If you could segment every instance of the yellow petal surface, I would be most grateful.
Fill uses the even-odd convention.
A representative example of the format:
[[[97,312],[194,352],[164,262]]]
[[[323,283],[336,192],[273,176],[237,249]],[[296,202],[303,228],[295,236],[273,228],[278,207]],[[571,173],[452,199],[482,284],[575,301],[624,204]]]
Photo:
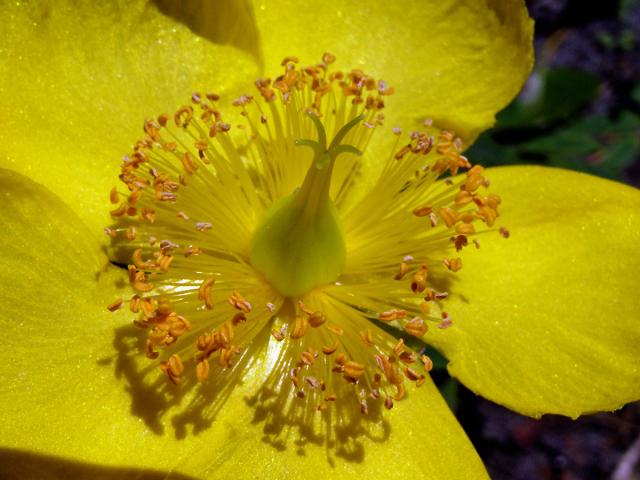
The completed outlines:
[[[61,200],[41,186],[12,171],[0,170],[2,241],[0,245],[0,322],[4,338],[0,356],[0,476],[12,478],[119,478],[227,478],[334,478],[361,477],[406,478],[420,475],[426,478],[488,478],[478,457],[431,381],[389,411],[373,432],[344,428],[341,444],[327,446],[308,432],[291,424],[277,411],[250,400],[270,369],[269,349],[263,347],[237,388],[209,391],[210,397],[187,394],[154,376],[156,365],[149,373],[149,361],[140,354],[140,331],[130,325],[131,315],[124,309],[111,314],[104,306],[123,294],[121,270],[110,267],[91,233]]]
[[[455,322],[451,329],[431,332],[427,339],[446,354],[450,362],[449,371],[475,392],[517,411],[536,417],[544,413],[556,413],[575,417],[583,413],[615,409],[628,402],[640,399],[640,301],[638,275],[640,268],[640,191],[624,185],[569,171],[536,167],[509,167],[488,170],[486,175],[492,182],[492,190],[503,198],[498,226],[507,226],[512,236],[505,240],[495,233],[482,238],[480,250],[468,248],[463,256],[464,267],[458,274],[446,306]]]
[[[398,126],[414,128],[427,118],[432,118],[439,127],[453,129],[468,142],[494,123],[494,114],[506,105],[520,89],[533,63],[532,43],[533,25],[521,0],[447,0],[427,3],[408,0],[390,2],[381,0],[363,2],[314,0],[301,4],[293,0],[262,1],[254,0],[255,15],[261,37],[262,54],[267,71],[288,55],[298,55],[302,62],[318,61],[326,50],[337,55],[339,68],[359,68],[378,78],[384,78],[396,91],[388,100],[385,115],[388,127]]]
[[[0,70],[0,153],[6,157],[0,165],[20,172],[47,186],[74,209],[96,233],[107,223],[108,192],[117,181],[120,159],[142,135],[142,120],[163,113],[172,113],[181,105],[190,102],[191,93],[212,91],[223,95],[222,102],[229,103],[229,89],[237,82],[249,83],[257,74],[255,59],[234,46],[238,24],[245,22],[239,9],[233,20],[219,25],[215,37],[219,44],[198,36],[186,26],[161,13],[153,3],[142,1],[95,2],[84,0],[79,2],[63,0],[38,2],[1,2],[0,13],[3,25]]]

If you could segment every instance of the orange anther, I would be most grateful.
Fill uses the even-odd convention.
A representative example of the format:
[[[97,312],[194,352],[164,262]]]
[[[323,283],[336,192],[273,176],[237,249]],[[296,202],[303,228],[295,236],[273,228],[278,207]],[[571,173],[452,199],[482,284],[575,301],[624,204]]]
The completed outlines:
[[[123,201],[118,207],[111,211],[110,212],[111,216],[115,217],[119,217],[124,216],[127,212],[128,208],[129,208],[127,203]]]
[[[196,376],[198,380],[203,381],[207,379],[209,375],[210,367],[209,363],[207,359],[202,359],[204,360],[199,361],[196,366]]]
[[[308,366],[312,365],[317,355],[317,353],[309,349],[304,351],[303,351],[301,355],[301,359],[302,363]]]
[[[111,191],[110,192],[110,202],[113,204],[117,204],[119,200],[119,196],[116,187],[113,187]]]
[[[458,214],[459,213],[448,207],[438,209],[438,215],[445,223],[448,228],[451,228],[458,220]]]
[[[363,341],[366,345],[370,347],[375,345],[373,335],[370,329],[368,329],[361,332],[360,331],[360,336]]]
[[[245,299],[236,291],[228,298],[229,303],[235,308],[245,313],[250,313],[252,309],[251,304]]]
[[[392,309],[392,310],[382,312],[378,314],[378,319],[385,322],[389,322],[395,320],[401,319],[406,317],[407,312],[403,310]]]
[[[196,160],[189,152],[185,152],[181,158],[181,161],[183,166],[187,172],[187,173],[192,174],[197,170],[198,166],[196,162]]]
[[[393,350],[396,355],[398,355],[405,351],[404,339],[400,338],[394,347]]]
[[[444,258],[443,263],[450,271],[455,272],[459,271],[462,267],[462,259],[460,258],[452,258],[450,259],[445,259]]]
[[[427,325],[421,317],[415,317],[404,325],[404,329],[407,333],[416,337],[420,338],[426,333],[428,329]]]
[[[327,355],[331,355],[332,354],[337,350],[338,346],[338,342],[336,340],[333,345],[327,346],[323,346],[322,349],[323,353]]]
[[[308,318],[309,325],[314,328],[316,328],[322,325],[327,321],[326,317],[323,312],[316,311],[311,314]]]
[[[285,336],[286,327],[284,324],[280,329],[274,328],[271,330],[271,334],[274,338],[275,340],[279,341],[279,342],[284,340]]]
[[[295,56],[285,56],[281,63],[282,66],[286,66],[288,64],[292,63],[296,64],[299,63],[299,58]]]
[[[122,307],[123,303],[124,302],[122,298],[117,298],[117,299],[107,306],[107,309],[112,312],[114,312],[118,310]]]
[[[400,280],[408,273],[409,267],[407,263],[405,262],[401,262],[399,269],[399,271],[394,275],[394,279],[396,280]]]
[[[308,321],[305,317],[301,316],[296,316],[293,329],[291,333],[291,339],[298,339],[304,336],[307,330],[309,325]]]
[[[456,226],[456,232],[463,235],[470,235],[474,233],[475,233],[475,229],[472,223],[462,223]]]
[[[193,107],[189,106],[181,106],[174,115],[174,120],[177,127],[186,128],[189,124],[193,116]]]
[[[412,369],[408,367],[404,367],[404,373],[407,378],[411,381],[417,381],[420,377],[420,375]]]
[[[343,329],[335,325],[329,325],[327,328],[333,333],[336,335],[341,336],[342,336],[344,332]]]
[[[212,287],[215,281],[215,278],[206,278],[202,283],[199,288],[198,293],[198,299],[204,301],[205,307],[209,310],[213,309],[213,304],[211,294]]]
[[[412,211],[413,215],[420,217],[427,216],[431,213],[432,213],[432,207],[429,205],[424,205],[416,208]]]
[[[433,368],[433,361],[427,356],[422,354],[421,359],[425,371],[430,372]]]
[[[456,205],[464,205],[469,203],[473,201],[473,197],[471,193],[462,190],[458,192],[455,198],[455,201]]]
[[[421,293],[426,289],[427,285],[428,270],[427,266],[423,264],[417,272],[413,276],[411,284],[411,290],[415,293]]]
[[[355,378],[361,377],[364,373],[364,365],[354,361],[349,361],[344,364],[344,375]]]

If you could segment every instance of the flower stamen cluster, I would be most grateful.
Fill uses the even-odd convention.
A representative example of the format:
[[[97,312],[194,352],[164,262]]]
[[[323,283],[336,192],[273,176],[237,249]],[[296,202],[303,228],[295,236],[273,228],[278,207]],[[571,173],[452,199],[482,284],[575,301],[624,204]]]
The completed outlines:
[[[233,101],[240,124],[224,121],[219,95],[193,93],[190,104],[144,122],[144,135],[122,162],[120,179],[124,187],[110,192],[114,225],[104,230],[112,239],[113,256],[127,263],[131,288],[136,292],[129,301],[130,312],[140,315],[133,323],[147,331],[146,354],[175,385],[188,373],[204,383],[220,371],[236,372],[230,379],[241,379],[236,360],[266,356],[272,368],[265,382],[279,392],[284,410],[299,401],[307,411],[325,412],[338,402],[338,412],[357,411],[367,416],[373,405],[389,409],[407,394],[406,382],[421,387],[434,364],[380,327],[385,323],[420,341],[432,324],[445,329],[454,323],[442,305],[448,294],[435,288],[431,278],[441,279],[463,267],[457,253],[471,243],[479,248],[477,224],[492,227],[498,215],[499,196],[481,192],[489,186],[481,167],[472,165],[462,154],[462,141],[451,132],[412,131],[406,144],[399,147],[401,131],[394,127],[395,143],[375,186],[359,198],[351,199],[361,171],[360,153],[366,153],[374,132],[383,125],[385,101],[394,89],[361,71],[329,71],[335,57],[326,53],[319,64],[299,69],[296,57],[284,58],[282,76],[255,81],[260,96],[242,95]],[[125,303],[121,298],[108,307],[117,311]]]

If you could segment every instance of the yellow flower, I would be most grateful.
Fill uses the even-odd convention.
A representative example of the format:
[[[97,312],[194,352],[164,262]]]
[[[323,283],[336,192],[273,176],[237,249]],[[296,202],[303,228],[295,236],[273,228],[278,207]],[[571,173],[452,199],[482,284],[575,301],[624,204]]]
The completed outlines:
[[[392,322],[440,349],[449,358],[449,371],[476,392],[525,414],[558,413],[571,416],[614,408],[640,397],[637,281],[640,193],[625,186],[567,171],[527,167],[493,169],[453,179],[453,186],[416,176],[433,190],[423,199],[408,178],[418,164],[440,174],[439,155],[461,164],[457,142],[443,133],[430,153],[429,137],[416,137],[400,160],[386,159],[409,141],[393,145],[392,125],[414,130],[429,116],[437,126],[457,131],[467,143],[493,122],[493,115],[517,92],[531,65],[531,23],[521,2],[353,2],[306,2],[304,10],[292,2],[191,2],[179,13],[168,0],[153,2],[2,4],[0,14],[6,29],[0,73],[0,152],[3,240],[0,249],[0,323],[3,332],[0,398],[0,474],[22,478],[77,478],[144,477],[247,478],[381,476],[392,478],[487,478],[482,464],[424,370],[389,367],[392,355],[410,360],[411,353],[349,305]],[[314,255],[324,251],[328,271],[294,263],[281,270],[268,252],[278,245],[267,232],[292,226],[277,213],[295,210],[286,199],[301,182],[313,158],[322,173],[334,164],[333,189],[357,164],[354,148],[320,148],[323,130],[329,144],[339,129],[358,114],[337,105],[334,124],[329,110],[293,113],[286,126],[300,121],[298,131],[276,132],[274,115],[295,112],[282,104],[240,99],[229,131],[216,121],[217,175],[205,163],[212,150],[180,147],[189,129],[171,128],[178,139],[153,162],[189,185],[178,190],[163,180],[153,192],[171,201],[155,208],[156,223],[118,224],[112,256],[127,261],[136,256],[128,278],[143,296],[150,283],[173,301],[138,307],[163,312],[163,338],[144,315],[139,322],[150,331],[149,342],[120,315],[103,308],[126,291],[127,273],[108,262],[106,236],[97,234],[109,221],[106,197],[117,175],[117,160],[136,137],[140,120],[160,112],[174,112],[187,95],[220,87],[218,105],[229,105],[266,66],[267,74],[291,50],[307,61],[334,51],[341,65],[381,75],[396,89],[384,108],[365,111],[367,124],[350,124],[341,143],[364,151],[361,171],[349,196],[331,195],[339,210],[320,209],[324,224],[344,224],[344,231],[327,226],[324,244],[309,248],[304,228],[292,235]],[[443,222],[470,240],[473,233],[457,212],[447,210],[463,181],[483,184],[485,176],[502,199],[498,224],[508,226],[512,237],[505,241],[495,232],[481,236],[481,248],[464,247],[464,268],[458,271],[457,246]],[[290,362],[315,359],[314,351],[278,351],[315,339],[330,326],[347,331],[339,344],[345,356],[326,377],[339,399],[323,412],[310,408],[310,398],[319,399],[320,375],[305,376]],[[219,325],[235,311],[237,323],[215,331],[223,340],[213,359],[234,360],[220,367],[179,361],[193,356],[195,332],[203,333],[202,318]],[[250,136],[240,159],[231,144],[242,145],[238,123],[259,119],[256,106],[275,105],[265,116],[272,142]],[[405,306],[416,309],[435,286],[449,297],[430,302],[422,320],[447,311],[441,328],[398,312]],[[166,233],[181,249],[166,243],[156,258],[134,247],[154,232]],[[468,183],[467,196],[476,196],[488,226],[494,219],[497,199]],[[379,347],[380,401],[376,402],[375,374],[365,374],[368,342]],[[276,146],[289,153],[274,183],[252,191],[251,186],[267,181]],[[213,285],[206,261],[231,264],[224,272],[230,279]],[[362,377],[373,382],[365,397],[349,386]],[[239,344],[248,341],[247,356],[230,348],[231,326]],[[146,122],[147,139],[167,130]],[[306,204],[315,192],[323,203],[329,198],[304,187]],[[129,186],[138,181],[127,167],[122,171]],[[285,203],[261,216],[277,197]],[[292,376],[307,384],[292,391]],[[207,239],[200,245],[183,243],[193,238]],[[374,97],[388,88],[375,83]],[[244,166],[222,171],[233,160]],[[145,169],[147,182],[160,176]],[[358,90],[362,78],[349,77]],[[243,247],[246,258],[231,256]],[[219,107],[226,117],[235,110]]]

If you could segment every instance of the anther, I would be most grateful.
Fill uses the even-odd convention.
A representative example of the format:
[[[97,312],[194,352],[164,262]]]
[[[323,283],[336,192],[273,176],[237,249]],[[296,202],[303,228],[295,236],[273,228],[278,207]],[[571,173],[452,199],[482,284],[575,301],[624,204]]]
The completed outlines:
[[[421,265],[420,269],[414,274],[412,279],[411,286],[411,290],[415,293],[420,293],[424,291],[427,286],[427,282],[428,270],[426,265]]]
[[[273,336],[275,340],[280,342],[284,340],[286,332],[286,325],[282,325],[281,328],[277,329],[278,328],[273,328],[271,331],[271,335]]]
[[[474,233],[475,233],[475,229],[473,225],[470,223],[463,223],[458,225],[457,224],[456,231],[458,234],[466,235],[470,235]]]
[[[429,205],[424,205],[414,209],[412,212],[414,215],[420,217],[427,216],[432,213],[432,207]]]
[[[319,312],[313,312],[308,318],[309,325],[314,328],[316,328],[322,325],[327,321],[326,317],[324,313],[317,311]]]
[[[167,375],[172,382],[177,385],[181,383],[180,377],[184,370],[184,367],[179,355],[173,353],[167,362],[161,362],[160,367]]]
[[[343,329],[335,325],[329,325],[327,328],[333,333],[338,336],[342,336],[344,332]]]
[[[433,361],[426,355],[422,355],[421,358],[422,364],[423,362],[423,367],[426,372],[430,372],[433,368]]]
[[[113,238],[114,238],[117,236],[117,232],[111,228],[105,227],[104,230],[105,234],[110,237]]]
[[[409,270],[409,265],[405,262],[401,262],[399,269],[399,271],[394,275],[394,279],[397,280],[401,280],[407,274]]]
[[[177,110],[174,116],[175,125],[181,128],[186,128],[190,122],[193,117],[193,107],[189,106],[183,106]]]
[[[140,309],[141,301],[141,300],[140,296],[136,295],[134,295],[130,300],[129,307],[131,312],[134,313],[138,313]]]
[[[407,333],[416,337],[420,338],[424,336],[428,329],[427,325],[421,317],[415,317],[404,325],[404,329]]]
[[[458,235],[456,236],[451,238],[452,241],[456,249],[456,251],[460,251],[463,248],[468,245],[468,240],[467,236],[463,235]]]
[[[317,355],[318,354],[310,349],[306,349],[308,350],[303,351],[301,355],[301,360],[304,365],[309,366],[313,364],[315,359]]]
[[[360,336],[363,341],[367,346],[371,347],[375,345],[373,335],[370,329],[368,329],[361,332],[360,331]]]
[[[343,371],[345,376],[356,378],[361,377],[364,373],[364,365],[354,361],[349,361],[344,364],[344,369]]]
[[[113,187],[111,191],[110,192],[110,202],[113,204],[117,204],[119,200],[119,196],[116,187]]]
[[[389,322],[395,320],[401,319],[406,317],[407,312],[403,310],[392,309],[392,310],[382,312],[378,314],[378,319],[385,322]]]
[[[185,258],[188,258],[192,256],[200,255],[203,251],[198,247],[194,247],[196,246],[189,245],[185,250],[184,254]]]
[[[438,209],[438,214],[440,218],[444,221],[447,227],[450,228],[458,221],[458,213],[448,207]]]
[[[293,330],[290,335],[292,339],[297,339],[302,338],[305,334],[308,328],[309,324],[307,318],[300,316],[298,316],[295,318]]]
[[[393,349],[394,353],[397,355],[401,354],[405,349],[404,341],[401,337],[396,344]]]
[[[391,396],[387,396],[385,400],[384,405],[387,410],[391,410],[393,407],[393,400]]]
[[[204,360],[199,361],[196,366],[196,376],[198,380],[203,381],[207,379],[209,375],[210,370],[210,366],[209,363],[207,359],[202,359]]]
[[[122,298],[118,298],[106,307],[109,311],[114,312],[118,310],[122,307],[123,303],[124,302]]]
[[[199,288],[198,293],[198,299],[204,301],[206,309],[210,310],[213,308],[213,304],[211,294],[212,286],[216,280],[213,278],[206,278],[202,283]]]
[[[336,340],[333,345],[328,346],[324,346],[323,345],[322,350],[325,355],[330,355],[334,353],[337,349],[338,347],[338,343]]]
[[[411,381],[417,381],[420,377],[420,375],[412,369],[408,367],[405,367],[403,371],[406,377]]]
[[[135,227],[133,226],[132,226],[127,229],[126,233],[125,237],[126,235],[127,240],[132,241],[136,239],[137,231]]]
[[[455,272],[459,271],[462,267],[462,259],[460,258],[454,258],[448,259],[444,258],[443,263],[450,271]]]

